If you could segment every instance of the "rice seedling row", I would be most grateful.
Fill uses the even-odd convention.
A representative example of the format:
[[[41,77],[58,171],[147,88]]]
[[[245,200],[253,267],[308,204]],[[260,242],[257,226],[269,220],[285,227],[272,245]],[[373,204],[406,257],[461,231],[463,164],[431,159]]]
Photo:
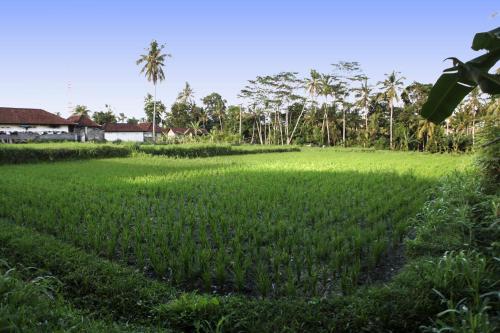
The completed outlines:
[[[203,159],[181,160],[147,156],[38,165],[0,166],[0,215],[109,258],[133,265],[147,273],[183,288],[224,293],[235,292],[272,297],[287,296],[321,296],[334,293],[350,294],[362,280],[366,280],[389,253],[398,247],[409,226],[409,219],[421,206],[425,198],[425,190],[433,185],[441,175],[466,165],[469,157],[460,156],[378,152],[348,152],[314,149],[294,153],[219,157]]]

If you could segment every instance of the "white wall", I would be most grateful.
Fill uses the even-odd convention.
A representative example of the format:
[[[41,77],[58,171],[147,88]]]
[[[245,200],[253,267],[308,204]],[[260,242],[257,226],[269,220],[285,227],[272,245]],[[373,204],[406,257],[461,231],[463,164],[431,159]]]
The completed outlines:
[[[144,141],[144,137],[143,132],[105,132],[104,135],[105,140],[110,141],[114,141],[118,140],[125,141],[131,141],[142,142]]]
[[[46,125],[30,125],[34,127],[31,127],[25,130],[25,128],[18,125],[17,125],[0,124],[0,131],[7,132],[34,132],[38,133],[43,132],[69,132],[68,125],[62,125],[53,127]]]

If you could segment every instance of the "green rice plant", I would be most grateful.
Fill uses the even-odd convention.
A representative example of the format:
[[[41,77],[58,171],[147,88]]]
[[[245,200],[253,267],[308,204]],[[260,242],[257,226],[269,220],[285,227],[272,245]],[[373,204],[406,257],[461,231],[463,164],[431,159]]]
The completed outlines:
[[[373,269],[390,248],[399,246],[409,222],[426,198],[425,190],[437,182],[441,176],[454,169],[465,168],[470,160],[468,156],[428,155],[401,153],[342,151],[305,148],[301,151],[284,154],[245,154],[211,158],[175,159],[139,154],[127,158],[30,165],[0,165],[0,215],[9,219],[111,259],[135,265],[140,270],[159,278],[173,281],[188,290],[198,289],[284,296],[290,291],[297,295],[323,296],[325,292],[333,292],[341,279],[360,279],[355,269],[346,270],[359,262],[363,269]],[[156,154],[173,151],[179,156],[185,152],[192,157],[201,156],[203,149],[199,146],[192,152],[188,146],[143,146]],[[250,147],[231,147],[245,151],[260,151]],[[26,189],[21,195],[18,188]]]

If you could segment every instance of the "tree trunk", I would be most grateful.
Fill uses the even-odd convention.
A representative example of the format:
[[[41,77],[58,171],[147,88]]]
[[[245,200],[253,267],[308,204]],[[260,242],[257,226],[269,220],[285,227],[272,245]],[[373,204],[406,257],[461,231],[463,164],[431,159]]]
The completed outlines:
[[[241,143],[242,135],[242,105],[240,105],[239,114],[239,131],[240,141]]]
[[[392,99],[389,103],[390,111],[390,148],[392,151],[393,147],[393,108]]]
[[[156,141],[156,105],[156,82],[154,85],[154,97],[153,106],[154,104],[153,113],[153,120],[152,118],[153,126],[153,142],[155,145]]]
[[[252,145],[254,142],[255,126],[255,120],[254,120],[252,128],[251,143]]]
[[[288,144],[292,144],[291,143],[293,139],[294,134],[297,128],[301,118],[305,110],[305,107],[307,103],[307,102],[308,101],[304,102],[301,112],[298,117],[297,120],[297,121],[291,134],[287,141]]]
[[[346,145],[346,116],[345,109],[346,108],[342,107],[343,117],[343,142],[344,148]]]
[[[475,144],[475,113],[473,113],[472,129],[472,138],[473,148]]]
[[[327,139],[327,146],[330,146],[330,137],[329,126],[328,113],[326,113],[326,123]]]

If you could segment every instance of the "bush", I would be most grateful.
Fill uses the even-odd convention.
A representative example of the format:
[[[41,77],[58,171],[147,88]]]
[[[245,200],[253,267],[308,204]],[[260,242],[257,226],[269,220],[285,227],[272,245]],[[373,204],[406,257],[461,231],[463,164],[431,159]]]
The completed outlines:
[[[54,161],[113,157],[124,157],[130,155],[130,150],[125,147],[107,145],[89,144],[38,144],[24,145],[21,144],[17,145],[0,145],[0,164],[10,164],[29,163],[47,161]]]
[[[66,143],[61,144],[36,144],[0,145],[0,164],[10,164],[31,163],[47,161],[55,161],[100,158],[121,157],[126,157],[134,153],[140,152],[151,155],[157,155],[180,158],[190,158],[232,155],[301,151],[296,147],[272,146],[258,146],[258,148],[249,146],[241,146],[234,148],[228,144],[181,144],[177,145],[171,144],[155,145],[144,143],[128,143],[98,144]]]

